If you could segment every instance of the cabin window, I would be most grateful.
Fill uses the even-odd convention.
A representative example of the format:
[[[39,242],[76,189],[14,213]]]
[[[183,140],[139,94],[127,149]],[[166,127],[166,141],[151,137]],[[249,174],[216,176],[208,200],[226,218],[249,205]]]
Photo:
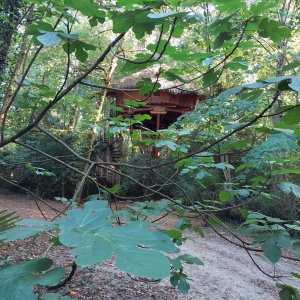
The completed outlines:
[[[155,96],[160,96],[160,91],[157,91],[152,94]]]

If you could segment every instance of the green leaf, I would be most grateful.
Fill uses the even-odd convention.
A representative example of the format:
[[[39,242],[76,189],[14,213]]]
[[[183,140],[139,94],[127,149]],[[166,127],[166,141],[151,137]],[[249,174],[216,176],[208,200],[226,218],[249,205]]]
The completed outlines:
[[[184,166],[186,167],[193,163],[195,161],[191,158],[188,158],[184,159],[178,162],[174,165],[174,168],[181,168],[179,167]]]
[[[258,128],[254,129],[258,132],[270,134],[278,134],[278,132],[282,132],[288,135],[292,135],[294,132],[294,130],[282,128],[268,127],[263,126],[263,127]]]
[[[177,80],[181,82],[182,83],[187,83],[187,81],[178,75],[176,73],[169,70],[164,72],[163,71],[162,77],[166,78],[169,81],[173,81]]]
[[[124,105],[130,107],[137,108],[143,106],[145,106],[147,103],[146,102],[133,100],[125,99],[124,101]]]
[[[38,29],[41,35],[39,35],[36,37],[39,42],[46,46],[51,46],[58,43],[62,41],[61,37],[59,37],[59,35],[69,39],[77,39],[79,35],[75,34],[70,34],[58,31],[59,32],[52,31],[48,31],[40,29]]]
[[[187,282],[187,276],[181,272],[172,272],[171,275],[170,280],[171,284],[175,287],[177,286],[181,293],[185,294],[189,291],[190,287],[190,286]]]
[[[281,69],[284,71],[288,71],[299,67],[300,65],[300,60],[295,60],[297,61],[294,61],[286,65]]]
[[[277,21],[272,20],[268,18],[265,18],[260,22],[259,27],[260,30],[259,35],[262,37],[266,38],[270,38],[272,41],[277,42],[281,41],[284,38],[290,38],[291,36],[291,32],[288,28],[283,26],[283,24]]]
[[[121,188],[121,185],[119,184],[114,185],[113,187],[109,188],[108,189],[109,192],[114,194],[118,192]]]
[[[286,124],[291,125],[296,124],[300,122],[300,107],[296,107],[286,112],[283,117],[283,122]]]
[[[19,239],[24,239],[29,237],[35,235],[40,232],[52,230],[56,228],[56,226],[54,226],[52,222],[44,221],[43,220],[26,219],[15,223],[17,224],[15,225],[28,226],[26,227],[13,228],[0,233],[0,240],[4,240],[4,242],[8,242]]]
[[[214,226],[221,226],[221,224],[225,225],[223,223],[218,217],[214,216],[210,216],[208,220],[208,223]]]
[[[241,209],[240,212],[242,217],[246,219],[248,217],[249,213],[249,211],[245,209]]]
[[[193,229],[195,233],[197,233],[202,237],[204,237],[203,231],[198,227],[192,227],[192,229]]]
[[[55,268],[47,271],[53,264],[52,260],[48,258],[40,258],[13,265],[6,265],[0,268],[0,299],[18,300],[23,299],[30,300],[34,300],[38,298],[33,293],[32,289],[36,284],[53,286],[59,283],[64,276],[65,272],[64,268]]]
[[[157,233],[146,229],[150,225],[145,222],[130,222],[123,226],[119,226],[113,227],[110,220],[107,217],[111,210],[104,207],[103,201],[90,201],[85,204],[84,210],[79,209],[68,211],[68,219],[60,219],[56,222],[60,225],[61,232],[59,237],[62,244],[72,248],[70,252],[76,255],[76,263],[81,266],[87,266],[98,263],[109,258],[114,254],[116,255],[116,265],[121,270],[138,276],[161,279],[169,276],[169,261],[162,253],[150,249],[152,244],[153,248],[158,249],[160,244],[163,246],[167,241],[172,242],[165,233],[163,237]]]
[[[149,78],[143,78],[143,79],[139,81],[136,85],[138,87],[140,87],[139,91],[141,95],[145,95],[149,93],[150,92],[155,92],[159,89],[161,85],[157,82],[151,82],[153,81]]]
[[[249,123],[229,123],[229,125],[225,125],[224,127],[224,131],[228,131],[234,129],[236,129],[243,126],[247,125]]]
[[[124,109],[119,107],[115,105],[109,105],[108,108],[116,111],[123,112],[124,112]]]
[[[183,254],[185,255],[181,255],[176,258],[179,259],[182,261],[186,262],[188,264],[205,265],[204,264],[200,259],[196,257],[192,257],[192,256],[188,254]]]
[[[246,60],[241,57],[234,57],[236,58],[232,59],[233,60],[225,65],[225,69],[227,69],[227,68],[234,71],[241,70],[247,70],[248,68],[248,64],[247,60]]]
[[[261,247],[266,257],[274,264],[278,262],[281,257],[281,250],[279,246],[286,248],[291,248],[292,246],[291,240],[288,232],[284,230],[275,230],[272,232],[263,232],[257,235],[253,241],[253,245],[257,244],[261,242],[263,243]]]
[[[251,5],[250,9],[250,13],[254,15],[258,15],[265,11],[268,11],[269,9],[277,7],[278,4],[277,3],[272,1],[268,1],[268,2],[263,1]]]
[[[214,164],[212,165],[216,167],[216,168],[224,170],[225,168],[234,169],[234,168],[231,164],[225,163],[216,163],[218,164]]]
[[[243,101],[244,100],[250,101],[255,100],[264,92],[261,90],[253,90],[255,91],[244,92],[242,96],[240,97]]]
[[[226,97],[229,95],[236,94],[240,92],[244,89],[253,89],[262,88],[270,84],[275,82],[268,82],[267,79],[263,81],[259,81],[251,84],[247,84],[239,86],[234,87],[226,90],[220,93],[219,96],[220,97]],[[283,79],[285,78],[284,76]],[[280,81],[279,79],[278,81]]]
[[[49,32],[53,32],[53,26],[51,24],[44,22],[37,22],[37,23],[30,25],[27,31],[27,34],[30,35],[39,35],[41,34],[40,30],[48,31]]]
[[[300,187],[297,185],[290,182],[280,182],[282,183],[278,184],[279,187],[284,193],[289,194],[291,191],[296,197],[300,198]]]
[[[74,209],[67,212],[68,219],[59,219],[55,222],[61,227],[59,227],[62,232],[71,231],[76,228],[82,230],[80,231],[87,230],[91,230],[105,225],[110,224],[110,221],[106,219],[111,213],[111,209],[106,207],[108,203],[107,201],[99,200],[93,200],[85,203],[84,210],[80,209]]]
[[[160,231],[166,234],[171,238],[174,239],[174,238],[179,239],[183,238],[182,237],[182,233],[180,231],[174,229],[170,230],[162,230]]]
[[[280,170],[275,170],[271,173],[274,174],[300,174],[300,170],[298,169],[288,169],[284,168]]]
[[[277,87],[279,91],[284,91],[291,90],[291,89],[289,85],[291,83],[291,79],[290,78],[286,78],[288,79],[285,79],[279,82]]]
[[[75,51],[75,55],[78,60],[82,62],[85,62],[88,57],[88,55],[87,51],[90,50],[94,51],[96,48],[94,45],[88,44],[79,40],[76,40],[72,42],[71,41],[70,45],[67,43],[63,44],[63,48],[66,53],[74,53]]]
[[[166,146],[170,149],[174,151],[178,148],[178,145],[174,142],[170,140],[160,140],[156,143],[155,144],[156,147],[161,147]]]
[[[177,258],[173,259],[172,260],[169,256],[168,260],[169,258],[170,263],[175,269],[179,270],[183,267],[182,266],[180,259]]]
[[[232,38],[232,34],[228,32],[222,32],[215,38],[214,45],[214,49],[216,49],[222,46],[223,44],[226,40],[230,40]]]
[[[219,70],[215,71],[216,70],[212,70],[210,71],[203,76],[203,82],[204,86],[208,86],[213,83],[214,83],[218,80],[220,73],[220,71]]]
[[[223,190],[223,192],[222,190],[219,194],[219,198],[221,202],[225,202],[231,197],[231,193],[228,191]]]
[[[300,76],[292,76],[291,81],[292,82],[287,85],[292,89],[297,92],[300,92]]]
[[[262,246],[262,250],[263,250],[265,255],[270,261],[270,262],[274,263],[274,264],[278,262],[281,257],[281,251],[279,247],[275,244],[271,242],[266,241]]]
[[[67,296],[62,297],[61,294],[55,293],[47,293],[41,296],[41,298],[43,300],[70,300],[71,298]]]
[[[232,17],[232,15],[229,16],[224,18],[219,18],[210,24],[208,27],[209,30],[213,30],[213,33],[216,35],[223,32],[230,32],[232,25],[229,21]]]
[[[274,266],[272,267],[276,267],[276,264],[273,263],[264,256],[259,254],[253,254],[260,259],[268,264]]]
[[[239,193],[238,191],[239,195],[241,195],[242,197],[246,197],[250,196],[250,192],[248,190],[242,189],[240,191],[239,189]]]
[[[300,274],[293,272],[291,272],[292,276],[296,277],[296,278],[300,279]]]
[[[225,0],[213,0],[214,4],[216,4],[216,9],[221,12],[229,13],[233,13],[234,12],[238,9],[245,9],[246,7],[246,3],[243,1],[229,0],[223,1]]]
[[[169,11],[171,12],[159,13],[150,13],[147,15],[149,18],[156,19],[165,19],[169,17],[183,17],[187,15],[189,13],[187,12],[183,12]]]
[[[299,290],[289,285],[279,283],[278,281],[276,284],[277,287],[281,289],[281,290],[279,293],[280,299],[283,300],[300,300],[300,295]]]
[[[61,42],[61,38],[59,37],[57,32],[51,32],[43,30],[39,30],[42,35],[37,36],[37,40],[41,42],[43,45],[47,46],[51,46],[60,42]]]

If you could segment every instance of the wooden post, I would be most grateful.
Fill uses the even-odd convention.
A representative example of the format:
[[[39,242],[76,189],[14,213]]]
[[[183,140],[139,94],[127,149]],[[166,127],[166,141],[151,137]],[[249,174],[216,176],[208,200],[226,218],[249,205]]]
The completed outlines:
[[[157,116],[156,129],[157,132],[160,128],[160,116],[161,116],[158,112]],[[159,152],[159,148],[155,148],[155,159],[158,159],[160,154]],[[159,139],[159,136],[156,137]]]

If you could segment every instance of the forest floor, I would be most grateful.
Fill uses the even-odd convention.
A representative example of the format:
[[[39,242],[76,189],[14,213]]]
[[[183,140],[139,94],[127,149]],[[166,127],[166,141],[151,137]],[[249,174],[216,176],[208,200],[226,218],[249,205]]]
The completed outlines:
[[[95,300],[99,299],[130,300],[174,300],[178,299],[187,300],[217,300],[221,299],[258,300],[268,300],[279,299],[276,281],[264,274],[255,266],[247,252],[241,248],[232,244],[221,238],[209,228],[201,227],[204,233],[204,239],[194,233],[187,233],[194,238],[195,242],[189,240],[180,247],[182,253],[187,253],[200,259],[204,262],[204,266],[190,265],[184,265],[184,272],[193,280],[189,281],[191,288],[188,294],[183,295],[176,289],[171,286],[168,278],[157,283],[146,283],[133,280],[126,274],[116,269],[113,258],[101,264],[86,268],[78,268],[76,274],[66,286],[55,291],[69,296],[73,299],[86,299]],[[1,189],[0,194],[0,211],[4,209],[11,211],[16,211],[21,218],[36,218],[43,219],[41,212],[49,218],[56,214],[53,210],[39,201],[37,202],[25,195],[17,194]],[[0,248],[0,260],[11,256],[13,262],[23,261],[33,239],[29,238],[24,241],[19,240],[12,242]],[[284,259],[279,262],[276,268],[276,275],[281,277],[282,282],[296,286],[300,281],[291,276],[291,272],[299,272],[299,262]],[[64,247],[54,247],[47,255],[57,264],[66,264],[72,262],[73,257]],[[35,241],[30,253],[31,258],[39,257],[47,248],[49,244],[47,235],[39,234]],[[254,256],[255,261],[263,271],[271,275],[275,272],[273,267]],[[160,220],[160,226],[167,228],[173,228],[176,221],[172,215]],[[57,209],[62,209],[64,205],[56,201],[46,200],[46,202]],[[226,238],[231,238],[228,233],[221,231]],[[195,219],[196,225],[201,226],[200,222]],[[39,288],[36,293],[46,291]],[[238,232],[237,228],[231,227],[233,231]]]

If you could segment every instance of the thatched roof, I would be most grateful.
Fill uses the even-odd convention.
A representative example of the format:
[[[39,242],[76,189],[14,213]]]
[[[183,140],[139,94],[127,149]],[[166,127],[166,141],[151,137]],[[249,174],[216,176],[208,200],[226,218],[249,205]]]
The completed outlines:
[[[135,85],[144,78],[151,78],[152,82],[156,82],[158,74],[161,70],[166,71],[171,68],[164,64],[162,65],[154,65],[145,69],[138,71],[138,72],[111,83],[110,87],[122,90],[123,91],[130,91],[138,89]],[[160,75],[158,81],[161,86],[158,90],[167,90],[174,94],[181,94],[181,93],[185,94],[190,93],[199,94],[199,89],[195,85],[190,83],[184,84],[178,80],[170,81]]]

